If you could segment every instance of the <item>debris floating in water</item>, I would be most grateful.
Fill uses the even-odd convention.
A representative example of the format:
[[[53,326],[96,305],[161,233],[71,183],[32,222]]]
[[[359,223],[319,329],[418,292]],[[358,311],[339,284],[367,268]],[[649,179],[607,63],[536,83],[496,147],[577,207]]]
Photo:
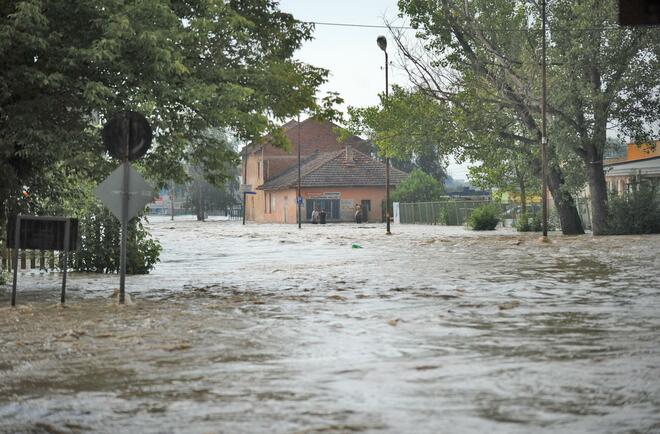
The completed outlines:
[[[352,243],[352,248],[355,249],[359,249],[363,248],[362,246],[357,243]]]

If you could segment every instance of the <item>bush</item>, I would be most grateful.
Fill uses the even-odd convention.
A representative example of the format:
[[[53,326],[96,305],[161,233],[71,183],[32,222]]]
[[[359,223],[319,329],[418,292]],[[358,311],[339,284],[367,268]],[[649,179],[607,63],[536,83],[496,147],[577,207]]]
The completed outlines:
[[[632,192],[621,196],[614,194],[609,198],[608,209],[608,221],[606,233],[614,235],[627,234],[637,234],[660,233],[660,201],[656,193],[657,186],[649,183],[641,183],[636,185]]]
[[[4,272],[5,271],[0,271],[0,286],[5,285],[8,281],[9,280],[8,273]]]
[[[441,208],[440,207],[438,214],[436,218],[436,224],[443,225],[449,225],[450,220],[449,216],[449,212],[446,206]]]
[[[500,211],[498,207],[492,204],[490,205],[485,205],[474,209],[467,220],[467,225],[474,230],[494,230],[499,222],[500,220]]]
[[[80,236],[79,248],[72,256],[72,268],[79,271],[102,273],[112,273],[119,272],[120,266],[120,256],[121,224],[110,212],[98,203],[94,203],[87,211],[84,217],[80,218],[79,228]],[[129,220],[127,243],[127,274],[147,274],[158,263],[161,246],[156,240],[152,239],[149,233],[142,223],[142,216]]]

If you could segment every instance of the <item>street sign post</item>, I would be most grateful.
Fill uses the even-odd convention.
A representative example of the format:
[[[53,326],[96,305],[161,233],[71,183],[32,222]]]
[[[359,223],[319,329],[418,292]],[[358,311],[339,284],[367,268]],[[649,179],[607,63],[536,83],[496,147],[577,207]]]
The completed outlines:
[[[122,165],[114,172],[122,171],[121,190],[114,189],[115,193],[121,196],[121,207],[111,211],[120,219],[122,232],[120,251],[120,284],[119,303],[124,304],[125,298],[126,253],[127,239],[127,226],[131,209],[135,212],[139,211],[148,201],[140,204],[139,195],[131,202],[131,179],[137,179],[133,184],[142,182],[149,187],[139,174],[133,170],[129,163],[144,156],[150,147],[152,139],[152,129],[143,114],[131,111],[125,111],[112,118],[104,127],[102,133],[103,140],[110,155],[122,161]],[[117,196],[106,192],[103,196],[111,202],[116,203]],[[116,186],[117,178],[107,185]],[[134,190],[135,195],[139,191],[145,190]],[[119,179],[119,174],[114,176]],[[110,180],[112,174],[106,181]]]

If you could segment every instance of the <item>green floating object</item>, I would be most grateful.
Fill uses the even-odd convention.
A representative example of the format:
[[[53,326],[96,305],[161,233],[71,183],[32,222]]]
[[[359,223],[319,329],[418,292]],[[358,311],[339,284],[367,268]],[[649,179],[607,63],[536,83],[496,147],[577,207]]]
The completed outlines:
[[[363,248],[362,246],[356,243],[353,243],[352,246],[353,249],[359,249]]]

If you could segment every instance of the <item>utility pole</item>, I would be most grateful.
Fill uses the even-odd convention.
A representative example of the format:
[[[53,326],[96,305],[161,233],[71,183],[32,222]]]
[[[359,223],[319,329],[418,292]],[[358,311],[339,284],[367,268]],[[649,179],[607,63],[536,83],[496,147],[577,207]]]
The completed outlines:
[[[244,170],[242,183],[245,185],[247,182],[247,159],[248,155],[247,150],[247,146],[246,146],[243,151],[243,168]],[[243,192],[243,197],[242,224],[245,225],[246,219],[246,213],[247,207],[246,200],[247,194],[245,190]]]
[[[542,214],[543,236],[543,240],[547,240],[548,230],[547,189],[547,168],[548,164],[547,153],[547,136],[546,113],[547,96],[546,75],[546,0],[542,0],[542,97],[541,106],[542,126],[541,149],[542,171]]]
[[[300,116],[298,113],[297,122],[297,127],[298,131],[297,138],[297,148],[298,170],[298,176],[297,195],[296,200],[297,212],[298,228],[301,229],[301,208],[302,204],[301,187],[301,135],[300,120]]]

